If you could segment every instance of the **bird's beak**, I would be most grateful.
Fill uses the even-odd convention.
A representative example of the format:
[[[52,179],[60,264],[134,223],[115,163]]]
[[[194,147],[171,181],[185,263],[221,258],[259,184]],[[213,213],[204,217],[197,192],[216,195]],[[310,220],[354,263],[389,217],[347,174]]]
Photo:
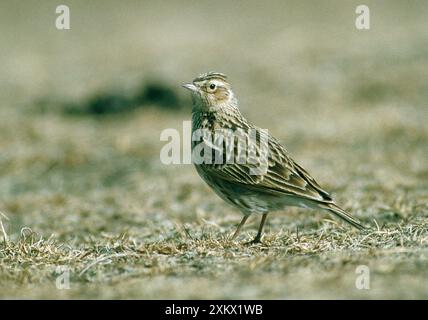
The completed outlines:
[[[196,92],[197,91],[197,87],[194,84],[190,83],[186,83],[188,84],[184,84],[181,86],[193,92]]]

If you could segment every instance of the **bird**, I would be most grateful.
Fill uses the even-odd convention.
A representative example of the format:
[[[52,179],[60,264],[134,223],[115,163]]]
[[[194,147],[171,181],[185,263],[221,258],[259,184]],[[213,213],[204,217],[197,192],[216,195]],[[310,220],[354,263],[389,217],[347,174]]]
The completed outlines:
[[[262,215],[257,234],[250,243],[261,243],[264,226],[269,212],[276,211],[281,211],[290,206],[325,210],[340,218],[354,227],[361,230],[366,228],[361,222],[336,204],[331,195],[321,187],[316,181],[302,166],[297,163],[275,137],[249,122],[241,113],[239,109],[238,101],[225,74],[217,72],[208,72],[198,76],[190,83],[183,84],[183,87],[191,92],[192,104],[192,160],[199,175],[218,196],[242,212],[243,216],[230,240],[236,239],[240,233],[248,218],[253,214]],[[237,140],[235,136],[228,141],[233,145],[227,146],[224,139],[217,143],[211,138],[221,131],[229,133],[239,132],[238,136],[249,139],[249,132],[255,132],[260,141],[264,138],[266,148],[264,170],[256,174],[252,173],[262,161],[232,161],[239,151]],[[250,160],[254,160],[256,156],[262,158],[262,144],[254,143],[255,149]],[[213,161],[213,155],[218,155],[216,159],[221,161]]]

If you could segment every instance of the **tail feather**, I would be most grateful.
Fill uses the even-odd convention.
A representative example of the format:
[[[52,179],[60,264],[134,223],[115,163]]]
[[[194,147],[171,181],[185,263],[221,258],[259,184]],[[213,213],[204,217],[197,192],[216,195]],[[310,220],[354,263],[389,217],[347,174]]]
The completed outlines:
[[[360,230],[362,230],[366,229],[366,227],[362,225],[360,221],[335,204],[328,204],[323,208],[331,212],[338,217]]]

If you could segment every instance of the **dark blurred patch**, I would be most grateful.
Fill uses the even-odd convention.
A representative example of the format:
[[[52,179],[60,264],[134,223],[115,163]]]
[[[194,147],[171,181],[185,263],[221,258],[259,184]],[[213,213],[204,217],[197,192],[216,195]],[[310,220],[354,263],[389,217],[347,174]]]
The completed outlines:
[[[383,101],[395,96],[394,88],[389,84],[381,81],[369,80],[358,81],[359,85],[356,86],[353,92],[353,99],[356,101],[360,101],[372,103]]]
[[[134,94],[125,94],[117,91],[113,93],[107,92],[102,92],[92,96],[85,102],[77,103],[68,103],[64,104],[64,110],[66,114],[83,115],[90,115],[99,116],[111,114],[127,113],[139,108],[148,107],[153,107],[168,110],[179,110],[185,103],[184,99],[177,91],[179,87],[175,88],[159,81],[157,82],[150,82],[144,83]]]
[[[136,97],[135,102],[140,105],[148,105],[157,106],[161,108],[172,109],[177,109],[181,108],[183,104],[176,90],[170,87],[159,82],[154,82],[143,85]]]
[[[71,103],[65,105],[65,112],[69,114],[84,114],[101,115],[119,113],[124,112],[128,112],[132,110],[136,107],[132,100],[125,96],[126,95],[107,93],[102,93],[97,95],[93,96],[86,102],[82,105],[76,104],[69,104]]]
[[[127,97],[116,94],[109,94],[105,95],[99,95],[92,98],[87,105],[87,109],[89,113],[98,114],[115,113],[128,111],[134,109],[135,107],[131,100]]]

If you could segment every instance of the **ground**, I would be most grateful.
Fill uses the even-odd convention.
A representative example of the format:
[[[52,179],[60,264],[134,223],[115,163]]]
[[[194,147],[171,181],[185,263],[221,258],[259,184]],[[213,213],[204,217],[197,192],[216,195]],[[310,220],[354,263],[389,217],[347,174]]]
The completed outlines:
[[[356,1],[223,2],[201,1],[194,4],[175,2],[150,3],[127,1],[67,1],[71,11],[71,31],[55,30],[55,1],[7,2],[0,4],[1,65],[0,82],[0,211],[4,213],[0,230],[0,298],[180,298],[249,298],[254,299],[309,298],[427,298],[428,254],[428,107],[428,75],[427,2],[366,1],[371,13],[371,30],[359,31],[354,28]],[[158,157],[161,149],[160,133],[168,127],[182,131],[183,121],[190,119],[190,101],[180,85],[211,69],[227,73],[246,117],[278,138],[293,155],[341,205],[372,228],[365,232],[355,230],[325,213],[295,208],[269,214],[263,245],[245,245],[255,235],[260,217],[252,217],[237,241],[228,240],[242,216],[220,199],[203,183],[191,165],[163,165]],[[140,86],[154,81],[172,91],[179,103],[161,104],[157,98],[129,110],[108,114],[96,114],[86,107],[90,97],[118,92],[126,97],[137,95]],[[361,269],[369,272],[369,289],[358,286]],[[83,111],[77,113],[67,112],[70,103]],[[69,282],[61,282],[68,274]]]

